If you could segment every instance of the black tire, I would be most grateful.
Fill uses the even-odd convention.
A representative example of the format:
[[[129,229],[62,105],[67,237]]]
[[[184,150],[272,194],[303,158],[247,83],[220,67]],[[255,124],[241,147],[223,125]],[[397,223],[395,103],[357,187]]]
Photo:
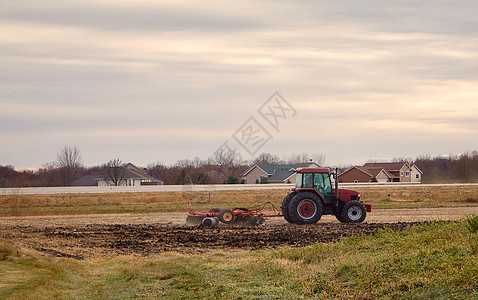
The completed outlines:
[[[313,224],[320,220],[323,213],[323,204],[320,198],[316,194],[309,192],[300,192],[295,195],[291,200],[289,204],[289,215],[291,219],[297,224]]]
[[[344,203],[343,202],[339,202],[339,206],[338,204],[337,209],[335,215],[336,219],[342,223],[346,222],[345,221],[342,217],[342,212],[344,205]]]
[[[283,200],[281,208],[282,214],[283,215],[285,220],[286,220],[290,223],[294,223],[289,214],[289,205],[291,200],[295,194],[296,193],[291,193],[287,195]]]
[[[366,216],[366,210],[365,205],[361,202],[356,200],[352,200],[354,201],[347,202],[344,206],[341,212],[340,216],[344,221],[342,222],[353,223],[359,223],[363,222]]]
[[[220,210],[218,218],[221,222],[226,224],[230,224],[234,223],[235,219],[235,216],[232,210],[228,209],[223,209],[221,210]]]

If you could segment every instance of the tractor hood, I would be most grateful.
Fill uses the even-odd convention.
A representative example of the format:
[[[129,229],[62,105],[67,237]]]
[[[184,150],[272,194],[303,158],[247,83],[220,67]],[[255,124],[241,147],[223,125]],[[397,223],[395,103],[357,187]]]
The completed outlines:
[[[350,201],[353,200],[360,200],[360,193],[356,191],[352,190],[344,189],[338,189],[340,201],[345,202],[345,203]],[[335,195],[335,189],[333,189],[333,195]]]

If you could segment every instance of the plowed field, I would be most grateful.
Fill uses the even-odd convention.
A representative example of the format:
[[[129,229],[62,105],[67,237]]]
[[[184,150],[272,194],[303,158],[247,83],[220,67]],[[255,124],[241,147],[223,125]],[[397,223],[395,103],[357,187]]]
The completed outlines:
[[[70,257],[80,259],[95,256],[106,256],[127,255],[144,256],[169,252],[198,253],[213,251],[237,251],[284,247],[300,247],[319,242],[324,243],[336,241],[345,236],[369,234],[380,228],[390,228],[394,230],[401,230],[418,223],[433,220],[455,221],[471,214],[478,215],[478,207],[450,207],[407,209],[376,209],[367,215],[366,223],[358,224],[341,224],[332,216],[325,216],[315,225],[301,226],[287,223],[283,218],[268,218],[266,226],[229,227],[224,225],[212,228],[185,226],[187,213],[146,213],[56,216],[2,217],[0,221],[0,242],[5,239],[23,247],[34,249],[49,256]]]
[[[96,224],[76,226],[50,226],[42,228],[31,226],[3,226],[0,237],[21,242],[22,246],[35,249],[48,255],[62,257],[70,257],[78,259],[94,256],[134,255],[143,256],[167,252],[198,253],[219,250],[236,251],[283,247],[285,246],[296,247],[304,246],[319,242],[324,243],[336,241],[345,236],[369,234],[380,228],[390,228],[396,230],[401,230],[417,223],[367,224],[352,224],[326,223],[306,226],[284,225],[237,227],[219,226],[215,228],[179,226],[167,226],[156,224],[138,224],[128,225],[122,224],[112,225]]]

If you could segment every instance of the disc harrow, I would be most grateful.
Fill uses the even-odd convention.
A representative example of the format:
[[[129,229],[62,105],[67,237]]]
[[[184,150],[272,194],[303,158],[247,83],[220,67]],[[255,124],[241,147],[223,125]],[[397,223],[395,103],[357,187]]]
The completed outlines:
[[[199,212],[192,210],[191,202],[189,202],[189,214],[186,220],[187,224],[193,226],[215,227],[222,223],[227,225],[246,226],[253,226],[255,225],[266,226],[266,218],[273,217],[283,217],[282,213],[270,202],[265,203],[259,207],[253,208],[237,208],[227,209],[213,208],[206,212]],[[272,213],[265,213],[264,208],[269,204],[272,208]]]

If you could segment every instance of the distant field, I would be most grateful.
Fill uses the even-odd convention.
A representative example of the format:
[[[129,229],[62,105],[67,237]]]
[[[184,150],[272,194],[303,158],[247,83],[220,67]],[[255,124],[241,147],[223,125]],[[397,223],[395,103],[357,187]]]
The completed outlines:
[[[220,190],[213,191],[161,192],[97,193],[58,194],[44,195],[22,195],[18,194],[0,195],[0,216],[15,215],[81,214],[162,211],[183,211],[187,210],[189,200],[193,203],[195,208],[201,209],[221,205],[234,206],[239,205],[254,206],[267,202],[271,202],[278,207],[289,189],[254,190],[234,190],[230,191]],[[361,193],[363,201],[377,208],[439,207],[444,206],[455,206],[478,205],[478,185],[457,185],[433,186],[427,185],[415,186],[356,186],[352,188]]]

